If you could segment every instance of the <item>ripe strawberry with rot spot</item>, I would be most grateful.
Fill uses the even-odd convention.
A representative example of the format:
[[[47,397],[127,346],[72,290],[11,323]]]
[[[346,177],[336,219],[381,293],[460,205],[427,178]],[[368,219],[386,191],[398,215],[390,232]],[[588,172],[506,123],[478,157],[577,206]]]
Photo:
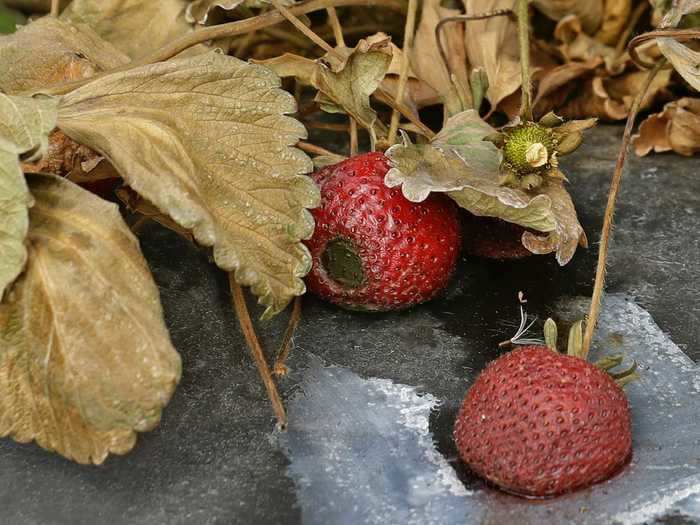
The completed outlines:
[[[372,311],[401,309],[429,300],[447,285],[456,265],[461,244],[461,238],[457,207],[450,199],[435,194],[419,204],[410,202],[398,190],[385,187],[384,177],[389,168],[388,161],[382,153],[367,153],[319,170],[313,174],[313,180],[321,187],[322,207],[312,210],[316,223],[315,235],[305,243],[312,253],[313,267],[306,280],[309,291],[331,302],[347,308]]]
[[[625,465],[631,456],[631,423],[628,402],[623,390],[607,372],[579,357],[561,354],[547,346],[538,344],[521,347],[493,361],[479,376],[468,392],[458,415],[454,431],[454,437],[461,457],[472,471],[508,492],[533,497],[553,496],[586,487],[609,478]],[[621,362],[621,357],[606,361],[614,366]]]

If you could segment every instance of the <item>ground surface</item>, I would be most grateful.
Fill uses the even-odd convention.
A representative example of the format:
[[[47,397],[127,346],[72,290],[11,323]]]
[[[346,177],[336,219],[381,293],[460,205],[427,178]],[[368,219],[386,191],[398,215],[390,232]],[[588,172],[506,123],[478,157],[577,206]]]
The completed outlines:
[[[141,437],[135,450],[127,456],[111,458],[100,468],[77,466],[31,445],[0,441],[0,523],[24,524],[141,523],[302,523],[293,480],[287,476],[288,461],[272,431],[274,425],[271,410],[232,313],[225,276],[208,262],[207,256],[173,234],[154,226],[145,229],[141,244],[160,287],[168,325],[184,365],[183,379],[159,429]],[[384,378],[413,387],[444,401],[447,409],[436,413],[430,422],[440,449],[448,455],[451,415],[473,377],[495,353],[495,343],[510,336],[518,320],[515,297],[519,289],[527,293],[529,311],[544,318],[563,297],[589,295],[593,281],[598,232],[621,129],[605,126],[591,133],[586,145],[562,162],[582,221],[592,245],[588,251],[580,251],[570,265],[560,270],[553,259],[539,257],[512,264],[465,260],[445,297],[408,312],[373,316],[345,312],[307,297],[290,365],[299,372],[313,354],[325,363],[343,366],[360,376]],[[623,186],[609,271],[608,291],[632,296],[685,353],[696,361],[700,358],[700,160],[665,155],[631,160]],[[260,327],[261,337],[271,353],[287,319],[281,318]],[[282,386],[286,396],[296,393],[298,372]],[[690,518],[675,514],[664,517],[664,523],[694,523]]]

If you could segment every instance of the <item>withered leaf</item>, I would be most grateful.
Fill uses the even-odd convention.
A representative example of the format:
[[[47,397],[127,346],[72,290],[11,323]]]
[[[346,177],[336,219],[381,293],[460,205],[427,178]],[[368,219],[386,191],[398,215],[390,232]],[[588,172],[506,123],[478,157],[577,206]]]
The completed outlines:
[[[208,22],[210,12],[216,8],[220,8],[224,10],[233,10],[242,4],[251,7],[259,7],[271,4],[265,0],[194,0],[187,6],[185,14],[186,20],[190,23],[194,23],[204,25]],[[281,5],[292,5],[295,0],[281,0]]]
[[[656,41],[660,50],[673,66],[676,71],[696,90],[700,90],[700,52],[695,51],[671,38],[657,38]]]
[[[215,261],[222,269],[234,271],[237,282],[249,286],[267,308],[265,316],[279,312],[293,296],[302,295],[306,289],[301,278],[310,270],[311,260],[308,251],[299,241],[312,235],[314,221],[307,209],[318,205],[320,193],[310,178],[304,175],[312,169],[311,160],[299,150],[290,147],[306,136],[306,130],[297,120],[284,115],[297,110],[293,97],[279,88],[279,78],[268,69],[213,52],[199,57],[176,59],[105,76],[65,96],[59,108],[59,127],[71,138],[94,149],[109,160],[131,187],[183,227],[191,230],[199,243],[213,247]]]
[[[10,96],[0,93],[0,300],[9,285],[17,278],[26,263],[27,253],[24,241],[28,230],[28,208],[32,202],[19,162],[20,155],[27,155],[31,158],[39,158],[47,148],[48,134],[55,127],[57,100],[45,97],[36,99]]]
[[[104,39],[132,58],[139,58],[183,35],[193,30],[193,26],[185,18],[185,11],[189,2],[185,0],[73,0],[60,17],[65,20],[90,26]]]
[[[638,134],[632,138],[637,155],[643,156],[652,151],[656,152],[673,151],[682,155],[690,156],[700,151],[700,99],[685,97],[668,103],[661,112],[651,115],[640,125]]]
[[[435,34],[436,25],[443,19],[460,14],[459,10],[441,7],[441,0],[429,0],[423,3],[421,18],[416,32],[414,45],[411,50],[411,62],[419,79],[428,84],[440,97],[451,112],[455,109],[465,109],[458,97],[456,89],[440,54]],[[469,97],[469,79],[463,26],[458,23],[444,25],[441,31],[441,39],[455,80],[462,88],[461,92],[466,93]],[[468,99],[463,102],[467,107],[471,107],[472,101]]]
[[[292,54],[287,54],[268,60],[255,62],[273,70],[280,76],[293,76],[303,83],[311,85],[319,91],[317,99],[326,112],[343,112],[352,116],[357,122],[368,130],[373,143],[379,138],[385,137],[387,132],[386,126],[378,120],[377,115],[370,105],[370,97],[381,84],[387,73],[392,60],[392,50],[389,39],[386,35],[378,34],[360,41],[355,48],[336,48],[336,52],[343,60],[328,54],[323,61],[315,61]]]
[[[581,245],[587,248],[587,240],[583,229],[579,223],[573,202],[562,181],[555,178],[549,178],[538,190],[539,195],[549,197],[551,204],[551,213],[556,225],[554,230],[544,237],[525,231],[522,238],[523,245],[532,252],[538,254],[544,254],[556,252],[556,258],[560,265],[565,265],[572,259],[578,246]],[[565,178],[562,173],[561,179]]]
[[[533,0],[533,5],[540,11],[552,20],[558,21],[569,15],[574,15],[579,18],[586,33],[592,34],[599,29],[602,24],[605,4],[604,0]]]
[[[514,92],[520,87],[520,67],[517,28],[515,23],[511,17],[502,16],[482,20],[470,21],[465,34],[465,42],[468,60],[472,69],[480,68],[484,70],[488,78],[489,84],[487,92],[487,97],[493,107],[497,106],[501,101]],[[463,0],[466,13],[486,13],[503,9],[513,9],[515,5],[515,0]]]
[[[470,110],[454,116],[430,144],[411,144],[404,135],[404,144],[392,146],[386,153],[392,166],[385,178],[385,184],[390,187],[401,186],[404,197],[415,202],[423,201],[433,191],[446,193],[461,206],[475,215],[495,217],[547,234],[543,236],[530,235],[525,247],[537,253],[557,252],[557,261],[563,265],[569,262],[574,253],[582,233],[573,205],[560,180],[549,180],[534,192],[502,185],[499,171],[501,152],[491,143],[483,139],[496,133],[493,129],[480,119],[476,111]],[[570,132],[575,133],[587,127],[585,122],[573,126]]]
[[[170,398],[180,377],[180,358],[172,346],[164,323],[156,285],[139,250],[138,242],[123,222],[116,207],[63,179],[48,175],[30,175],[28,181],[36,202],[30,213],[30,256],[26,271],[12,287],[0,309],[0,434],[22,442],[35,441],[44,448],[81,463],[102,463],[109,453],[124,454],[134,446],[137,432],[150,430],[159,423],[161,411]]]
[[[96,73],[118,67],[128,62],[128,58],[111,45],[105,42],[87,26],[77,26],[48,16],[39,19],[23,27],[13,34],[0,37],[0,90],[10,93],[39,90],[48,86],[76,79],[90,77]]]

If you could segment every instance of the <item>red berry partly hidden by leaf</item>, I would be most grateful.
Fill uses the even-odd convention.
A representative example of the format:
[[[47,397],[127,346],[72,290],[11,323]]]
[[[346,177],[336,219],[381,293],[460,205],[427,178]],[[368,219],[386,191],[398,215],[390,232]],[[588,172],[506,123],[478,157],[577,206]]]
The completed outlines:
[[[528,257],[534,254],[523,246],[521,239],[526,229],[516,224],[493,217],[480,217],[465,212],[463,221],[465,234],[464,248],[467,253],[479,257],[503,260],[518,259]]]
[[[447,285],[455,267],[461,245],[461,238],[457,207],[450,199],[440,195],[432,195],[422,203],[409,202],[398,189],[390,189],[382,182],[389,167],[386,157],[380,153],[368,153],[319,170],[312,176],[321,189],[322,207],[312,210],[316,223],[314,235],[306,243],[313,257],[313,267],[306,280],[309,291],[340,306],[363,310],[389,310],[405,308],[431,299]]]
[[[454,435],[460,455],[472,471],[507,491],[521,495],[540,497],[556,495],[592,485],[613,476],[631,457],[631,423],[627,399],[623,391],[608,374],[583,359],[557,353],[545,346],[535,345],[520,348],[493,361],[479,376],[468,392],[457,418]]]

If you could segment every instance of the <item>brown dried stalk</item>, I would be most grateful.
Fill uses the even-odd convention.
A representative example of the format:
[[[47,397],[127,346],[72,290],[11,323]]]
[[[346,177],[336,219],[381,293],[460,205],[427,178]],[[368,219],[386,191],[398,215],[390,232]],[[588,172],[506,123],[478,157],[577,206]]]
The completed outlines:
[[[265,356],[254,329],[245,300],[242,288],[235,280],[233,273],[229,273],[229,283],[231,291],[233,304],[244,336],[255,361],[260,375],[272,404],[272,406],[281,429],[286,428],[287,422],[287,417],[285,409],[273,378],[267,363]]]
[[[588,355],[593,336],[600,312],[601,302],[605,281],[607,259],[616,203],[633,128],[636,117],[647,91],[657,73],[662,69],[667,60],[663,59],[651,69],[633,102],[628,116],[616,165],[611,182],[601,235],[594,288],[582,346],[581,357],[585,359]]]
[[[415,30],[416,20],[417,4],[416,0],[409,0],[408,7],[408,15],[405,23],[404,36],[404,40],[402,52],[402,60],[400,65],[400,69],[398,87],[395,100],[397,104],[402,103],[408,78],[408,73],[410,62],[410,56]],[[400,118],[400,113],[395,108],[392,113],[388,138],[388,144],[395,144]]]
[[[292,339],[301,317],[302,307],[302,298],[297,296],[294,300],[291,315],[276,358],[273,368],[273,373],[277,376],[283,376],[287,374],[288,369],[285,363],[288,357],[291,347]]]

